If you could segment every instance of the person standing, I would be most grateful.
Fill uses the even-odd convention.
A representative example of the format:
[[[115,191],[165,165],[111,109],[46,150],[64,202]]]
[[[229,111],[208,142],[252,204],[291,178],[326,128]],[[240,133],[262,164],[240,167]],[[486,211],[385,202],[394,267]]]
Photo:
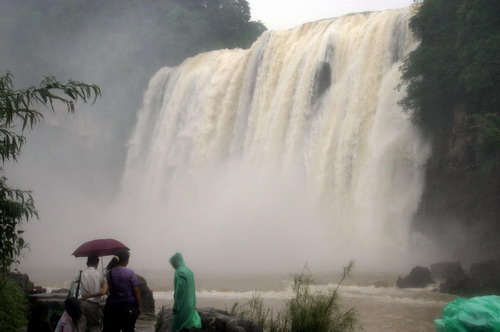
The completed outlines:
[[[107,292],[107,285],[101,272],[97,269],[99,262],[99,257],[92,255],[87,258],[87,268],[81,272],[80,286],[80,290],[79,294],[81,298],[79,302],[81,314],[77,321],[77,331],[81,332],[85,332],[88,327],[88,332],[97,332],[101,331],[101,320],[99,298]]]
[[[125,266],[128,266],[130,254],[128,250],[121,250],[114,256],[108,265],[106,277],[109,288],[109,295],[104,308],[103,332],[133,332],[135,328],[135,324],[140,312],[142,305],[139,287],[139,281],[133,270]]]
[[[173,311],[172,332],[188,331],[192,328],[201,328],[201,319],[196,310],[196,304],[195,283],[193,273],[185,264],[181,253],[177,252],[169,260],[171,266],[175,269],[174,284],[174,300]]]

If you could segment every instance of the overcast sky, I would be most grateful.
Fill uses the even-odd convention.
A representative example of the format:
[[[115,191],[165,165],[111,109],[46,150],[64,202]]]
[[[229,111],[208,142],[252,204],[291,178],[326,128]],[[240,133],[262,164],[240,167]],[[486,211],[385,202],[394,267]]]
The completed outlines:
[[[251,8],[252,20],[261,21],[270,29],[285,29],[294,27],[303,23],[320,19],[336,17],[346,14],[355,12],[374,11],[407,7],[413,3],[413,0],[289,0],[285,1],[281,0],[248,0]]]

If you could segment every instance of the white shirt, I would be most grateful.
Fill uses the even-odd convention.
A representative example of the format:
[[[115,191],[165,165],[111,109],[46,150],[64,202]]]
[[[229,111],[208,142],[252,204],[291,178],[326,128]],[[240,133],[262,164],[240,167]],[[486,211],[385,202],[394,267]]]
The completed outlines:
[[[97,270],[93,267],[88,267],[82,271],[81,278],[79,297],[86,294],[98,293],[101,289],[103,284],[103,276],[101,272]],[[95,302],[99,301],[99,297],[94,297],[86,300]]]

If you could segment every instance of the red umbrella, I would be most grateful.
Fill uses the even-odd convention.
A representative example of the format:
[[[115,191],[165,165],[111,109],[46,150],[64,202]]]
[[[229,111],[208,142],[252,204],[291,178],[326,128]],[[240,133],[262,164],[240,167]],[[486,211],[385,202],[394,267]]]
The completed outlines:
[[[72,255],[76,257],[87,257],[90,255],[103,256],[114,255],[117,251],[121,249],[125,249],[130,250],[125,245],[118,241],[113,239],[97,239],[90,241],[86,242],[79,247],[74,251]]]

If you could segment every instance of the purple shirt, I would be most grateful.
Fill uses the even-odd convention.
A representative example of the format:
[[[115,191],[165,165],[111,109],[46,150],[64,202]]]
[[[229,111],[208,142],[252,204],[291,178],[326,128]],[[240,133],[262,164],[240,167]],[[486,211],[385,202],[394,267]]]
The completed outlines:
[[[111,303],[126,302],[130,302],[135,303],[136,301],[134,296],[133,287],[139,285],[139,281],[135,274],[133,270],[126,267],[117,266],[109,271],[107,275],[107,279],[110,290],[110,294],[109,298]],[[110,277],[110,272],[112,275],[112,280]]]

